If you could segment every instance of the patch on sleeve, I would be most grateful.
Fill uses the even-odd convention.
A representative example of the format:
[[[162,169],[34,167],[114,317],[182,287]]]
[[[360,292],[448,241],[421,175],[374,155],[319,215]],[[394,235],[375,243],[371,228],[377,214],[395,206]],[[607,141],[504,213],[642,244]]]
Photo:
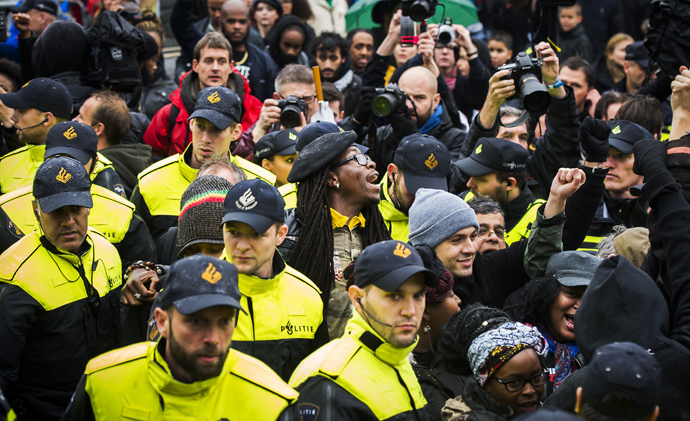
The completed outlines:
[[[8,220],[8,223],[7,228],[10,233],[17,238],[20,238],[24,236],[23,232],[19,229],[19,227],[14,224],[11,220]]]
[[[303,404],[298,404],[298,408],[300,416],[301,416],[301,420],[306,421],[317,421],[320,409],[319,406],[308,403]]]
[[[152,315],[148,322],[147,335],[147,340],[152,341],[157,341],[160,335],[157,326],[157,322],[155,316],[156,315]]]
[[[122,184],[116,184],[114,185],[113,186],[113,191],[124,198],[127,199],[127,197],[125,191],[125,190]]]

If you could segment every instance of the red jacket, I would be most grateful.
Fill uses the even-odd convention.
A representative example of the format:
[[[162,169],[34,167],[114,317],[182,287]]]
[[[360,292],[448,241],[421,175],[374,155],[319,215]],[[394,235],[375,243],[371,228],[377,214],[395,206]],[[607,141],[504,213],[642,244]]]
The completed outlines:
[[[167,104],[155,114],[143,137],[146,144],[150,145],[154,156],[166,157],[178,153],[183,153],[186,147],[191,141],[191,136],[187,119],[194,108],[196,101],[196,92],[198,92],[198,76],[195,72],[191,71],[181,78],[180,87],[170,94],[171,104]],[[253,125],[259,117],[262,105],[261,101],[251,95],[248,81],[236,70],[228,76],[235,82],[236,92],[243,100],[243,114],[241,122],[244,131]],[[172,107],[176,107],[179,111],[176,117],[172,132],[169,137],[169,121]]]

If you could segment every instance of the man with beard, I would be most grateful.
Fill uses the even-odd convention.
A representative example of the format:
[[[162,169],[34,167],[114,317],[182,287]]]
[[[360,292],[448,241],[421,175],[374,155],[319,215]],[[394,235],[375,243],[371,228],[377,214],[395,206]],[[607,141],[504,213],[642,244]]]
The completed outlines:
[[[250,29],[249,9],[243,0],[229,0],[224,3],[221,9],[221,30],[232,46],[235,69],[247,79],[253,95],[263,102],[266,99],[272,97],[274,82],[279,70],[276,65],[267,54],[254,44],[247,41]]]
[[[446,175],[450,167],[450,154],[443,144],[431,136],[419,134],[404,137],[395,153],[394,163],[388,164],[387,175],[381,182],[379,209],[392,238],[396,240],[408,242],[409,222],[408,212],[414,201],[416,192],[420,188],[435,189],[447,191]]]
[[[369,29],[363,28],[356,28],[348,32],[346,40],[347,40],[349,47],[349,53],[350,63],[355,74],[360,75],[371,59],[374,51],[374,38],[372,33]]]
[[[160,306],[154,310],[161,337],[158,342],[146,342],[133,345],[100,356],[90,361],[63,420],[82,420],[134,418],[155,419],[181,418],[250,420],[283,418],[292,415],[293,407],[289,407],[298,394],[288,386],[268,367],[259,361],[230,348],[239,310],[246,312],[240,304],[241,295],[238,286],[238,272],[232,264],[213,257],[200,255],[182,259],[171,266],[165,287],[161,292]]]
[[[348,60],[348,44],[346,40],[338,34],[330,32],[325,32],[315,39],[314,57],[315,63],[319,67],[322,81],[333,83],[338,90],[342,92],[345,98],[345,115],[351,115],[357,107],[357,103],[360,97],[362,82],[360,77],[355,75]]]

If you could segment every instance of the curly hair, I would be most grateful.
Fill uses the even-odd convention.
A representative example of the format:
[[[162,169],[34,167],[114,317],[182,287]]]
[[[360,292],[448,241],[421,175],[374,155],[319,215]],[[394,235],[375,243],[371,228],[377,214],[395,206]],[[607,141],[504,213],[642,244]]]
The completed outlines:
[[[515,320],[537,326],[547,326],[550,308],[553,301],[558,295],[560,290],[560,284],[555,276],[534,279],[525,285],[522,293],[520,302],[514,308],[513,316]]]
[[[442,355],[445,368],[452,373],[465,376],[472,376],[472,371],[467,356],[467,352],[474,339],[485,332],[496,328],[510,321],[509,317],[502,311],[494,308],[485,306],[480,303],[473,303],[453,315],[443,327],[437,343],[438,353]]]

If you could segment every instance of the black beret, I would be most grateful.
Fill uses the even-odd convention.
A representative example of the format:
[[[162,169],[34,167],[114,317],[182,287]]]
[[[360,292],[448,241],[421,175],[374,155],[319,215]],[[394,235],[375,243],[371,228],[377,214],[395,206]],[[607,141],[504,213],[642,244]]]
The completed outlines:
[[[300,151],[294,163],[288,176],[288,181],[292,183],[303,181],[326,167],[358,139],[354,131],[344,131],[324,134],[306,146]]]

